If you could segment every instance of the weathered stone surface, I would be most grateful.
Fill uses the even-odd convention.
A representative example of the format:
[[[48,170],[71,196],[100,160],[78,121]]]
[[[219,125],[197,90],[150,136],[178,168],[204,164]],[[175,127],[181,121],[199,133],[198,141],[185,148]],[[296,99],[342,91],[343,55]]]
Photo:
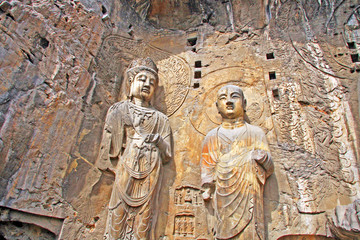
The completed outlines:
[[[9,218],[1,218],[1,234],[8,239],[13,232],[32,237],[32,230],[42,232],[34,226],[39,216],[60,219],[62,226],[61,234],[51,230],[41,233],[49,239],[59,234],[61,239],[101,239],[104,233],[108,202],[111,194],[114,176],[94,166],[98,154],[106,112],[112,104],[124,98],[124,71],[132,60],[139,57],[152,57],[159,67],[160,85],[154,105],[169,117],[174,139],[174,159],[164,167],[158,222],[155,232],[156,239],[213,239],[208,230],[204,203],[197,199],[201,192],[200,163],[201,147],[206,133],[222,122],[213,103],[217,90],[229,83],[240,86],[248,99],[246,117],[251,124],[261,127],[265,131],[275,166],[275,173],[267,179],[264,195],[265,227],[268,239],[325,239],[329,212],[341,209],[359,199],[358,151],[359,147],[359,61],[358,57],[359,1],[352,0],[342,1],[251,1],[241,0],[225,1],[205,0],[199,1],[101,0],[22,1],[0,1],[0,202],[2,214],[8,210],[24,213],[11,224]],[[334,220],[334,229],[341,229],[341,238],[352,236],[350,230]],[[195,228],[178,228],[175,223],[185,223]],[[19,232],[20,222],[28,230]]]
[[[2,235],[3,239],[13,239],[26,240],[31,239],[48,240],[57,239],[55,235],[49,231],[40,227],[36,225],[28,224],[20,222],[1,222],[0,227],[0,234]]]
[[[1,207],[1,222],[4,222],[2,233],[10,233],[3,229],[7,227],[11,228],[15,227],[22,227],[21,225],[25,223],[30,227],[25,231],[29,231],[32,228],[31,225],[35,225],[42,229],[37,232],[49,232],[50,235],[54,235],[52,238],[59,237],[61,232],[63,223],[63,219],[55,218],[32,214],[11,209]],[[26,237],[26,233],[24,237]],[[10,223],[15,222],[12,224]]]
[[[358,213],[359,213],[359,208],[360,200],[357,200],[352,203],[348,205],[343,205],[337,206],[333,212],[329,211],[328,222],[328,226],[329,230],[328,235],[333,236],[339,239],[358,239],[360,235],[360,221]]]

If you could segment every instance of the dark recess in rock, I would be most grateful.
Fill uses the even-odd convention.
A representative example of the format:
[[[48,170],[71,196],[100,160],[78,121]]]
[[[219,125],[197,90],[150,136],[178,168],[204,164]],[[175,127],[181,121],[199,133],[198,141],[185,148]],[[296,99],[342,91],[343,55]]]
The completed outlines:
[[[49,46],[49,41],[45,38],[40,38],[40,46],[45,49]]]
[[[276,72],[272,71],[274,72],[269,72],[269,79],[272,80],[276,79]]]
[[[102,4],[101,9],[102,13],[105,14],[107,13],[107,10],[105,6],[103,5]]]
[[[197,37],[195,37],[187,39],[187,46],[195,46],[197,42]]]
[[[195,67],[197,68],[201,68],[202,66],[202,65],[201,61],[195,61]]]
[[[358,62],[359,62],[359,55],[357,54],[351,54],[351,59],[353,63]]]
[[[269,59],[274,59],[275,57],[274,58],[274,53],[268,53],[267,52],[266,57],[269,61]]]

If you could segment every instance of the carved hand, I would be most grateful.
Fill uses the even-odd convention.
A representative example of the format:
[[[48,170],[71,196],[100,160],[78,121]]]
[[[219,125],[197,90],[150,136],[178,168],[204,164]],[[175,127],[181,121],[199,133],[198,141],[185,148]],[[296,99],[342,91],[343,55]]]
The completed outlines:
[[[252,153],[252,159],[254,160],[263,167],[266,171],[266,175],[269,176],[271,175],[274,170],[274,165],[271,159],[271,158],[270,154],[266,151],[262,150],[254,150]]]
[[[152,143],[156,145],[162,153],[166,153],[166,152],[170,151],[169,148],[170,147],[168,143],[162,138],[160,134],[156,133],[157,134],[150,134],[145,137],[144,141],[147,143]]]
[[[266,158],[267,152],[263,150],[254,150],[252,153],[252,159],[261,164],[262,164],[265,158]]]
[[[210,194],[211,190],[210,188],[206,188],[204,192],[203,191],[202,196],[205,201],[209,201],[211,198],[211,192]]]
[[[155,134],[150,134],[145,137],[145,142],[150,143],[155,143],[157,145],[159,142],[161,138],[161,136],[157,133]]]

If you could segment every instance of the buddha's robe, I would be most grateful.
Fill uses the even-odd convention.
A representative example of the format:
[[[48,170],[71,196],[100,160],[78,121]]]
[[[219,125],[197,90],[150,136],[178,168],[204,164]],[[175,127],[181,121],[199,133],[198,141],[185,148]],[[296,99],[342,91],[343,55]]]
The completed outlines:
[[[212,199],[215,212],[216,225],[214,230],[216,239],[265,239],[264,232],[263,193],[263,187],[267,178],[273,171],[273,165],[269,151],[269,149],[264,132],[258,127],[246,123],[243,126],[232,129],[226,129],[221,126],[210,131],[205,138],[203,146],[201,164],[201,176],[203,185],[215,184],[215,191]],[[264,155],[257,162],[253,159],[258,150],[263,150]]]
[[[105,123],[99,158],[98,166],[103,169],[109,169],[115,173],[115,180],[109,205],[109,209],[105,234],[105,239],[154,239],[151,232],[154,227],[156,219],[157,198],[161,181],[162,169],[162,162],[171,159],[171,131],[168,117],[155,109],[140,107],[128,101],[115,103],[108,111]],[[160,150],[156,143],[147,143],[144,140],[147,135],[157,133],[160,135],[162,139],[165,143],[166,149]]]

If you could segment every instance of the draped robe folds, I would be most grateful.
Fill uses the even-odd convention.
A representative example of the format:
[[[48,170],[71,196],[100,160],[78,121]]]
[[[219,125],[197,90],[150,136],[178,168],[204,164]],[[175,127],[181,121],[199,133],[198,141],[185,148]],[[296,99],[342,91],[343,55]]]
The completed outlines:
[[[171,131],[168,118],[160,112],[152,108],[146,108],[135,105],[129,101],[125,101],[114,104],[108,111],[105,123],[98,164],[99,168],[104,170],[109,169],[115,173],[115,180],[109,205],[109,209],[105,234],[105,239],[152,239],[151,230],[155,224],[156,218],[155,212],[159,187],[161,183],[161,173],[162,163],[171,158]],[[158,133],[161,137],[160,141],[164,141],[166,148],[161,151],[155,143],[148,143],[144,141],[146,136]]]
[[[264,239],[263,188],[266,179],[273,171],[273,164],[270,156],[269,149],[264,132],[258,127],[245,123],[245,125],[234,129],[225,129],[221,126],[210,131],[205,138],[203,146],[201,164],[201,176],[203,185],[210,184],[215,184],[215,192],[213,195],[212,203],[214,208],[216,225],[215,227],[216,239]],[[266,153],[257,163],[252,156],[256,150],[262,150]]]

